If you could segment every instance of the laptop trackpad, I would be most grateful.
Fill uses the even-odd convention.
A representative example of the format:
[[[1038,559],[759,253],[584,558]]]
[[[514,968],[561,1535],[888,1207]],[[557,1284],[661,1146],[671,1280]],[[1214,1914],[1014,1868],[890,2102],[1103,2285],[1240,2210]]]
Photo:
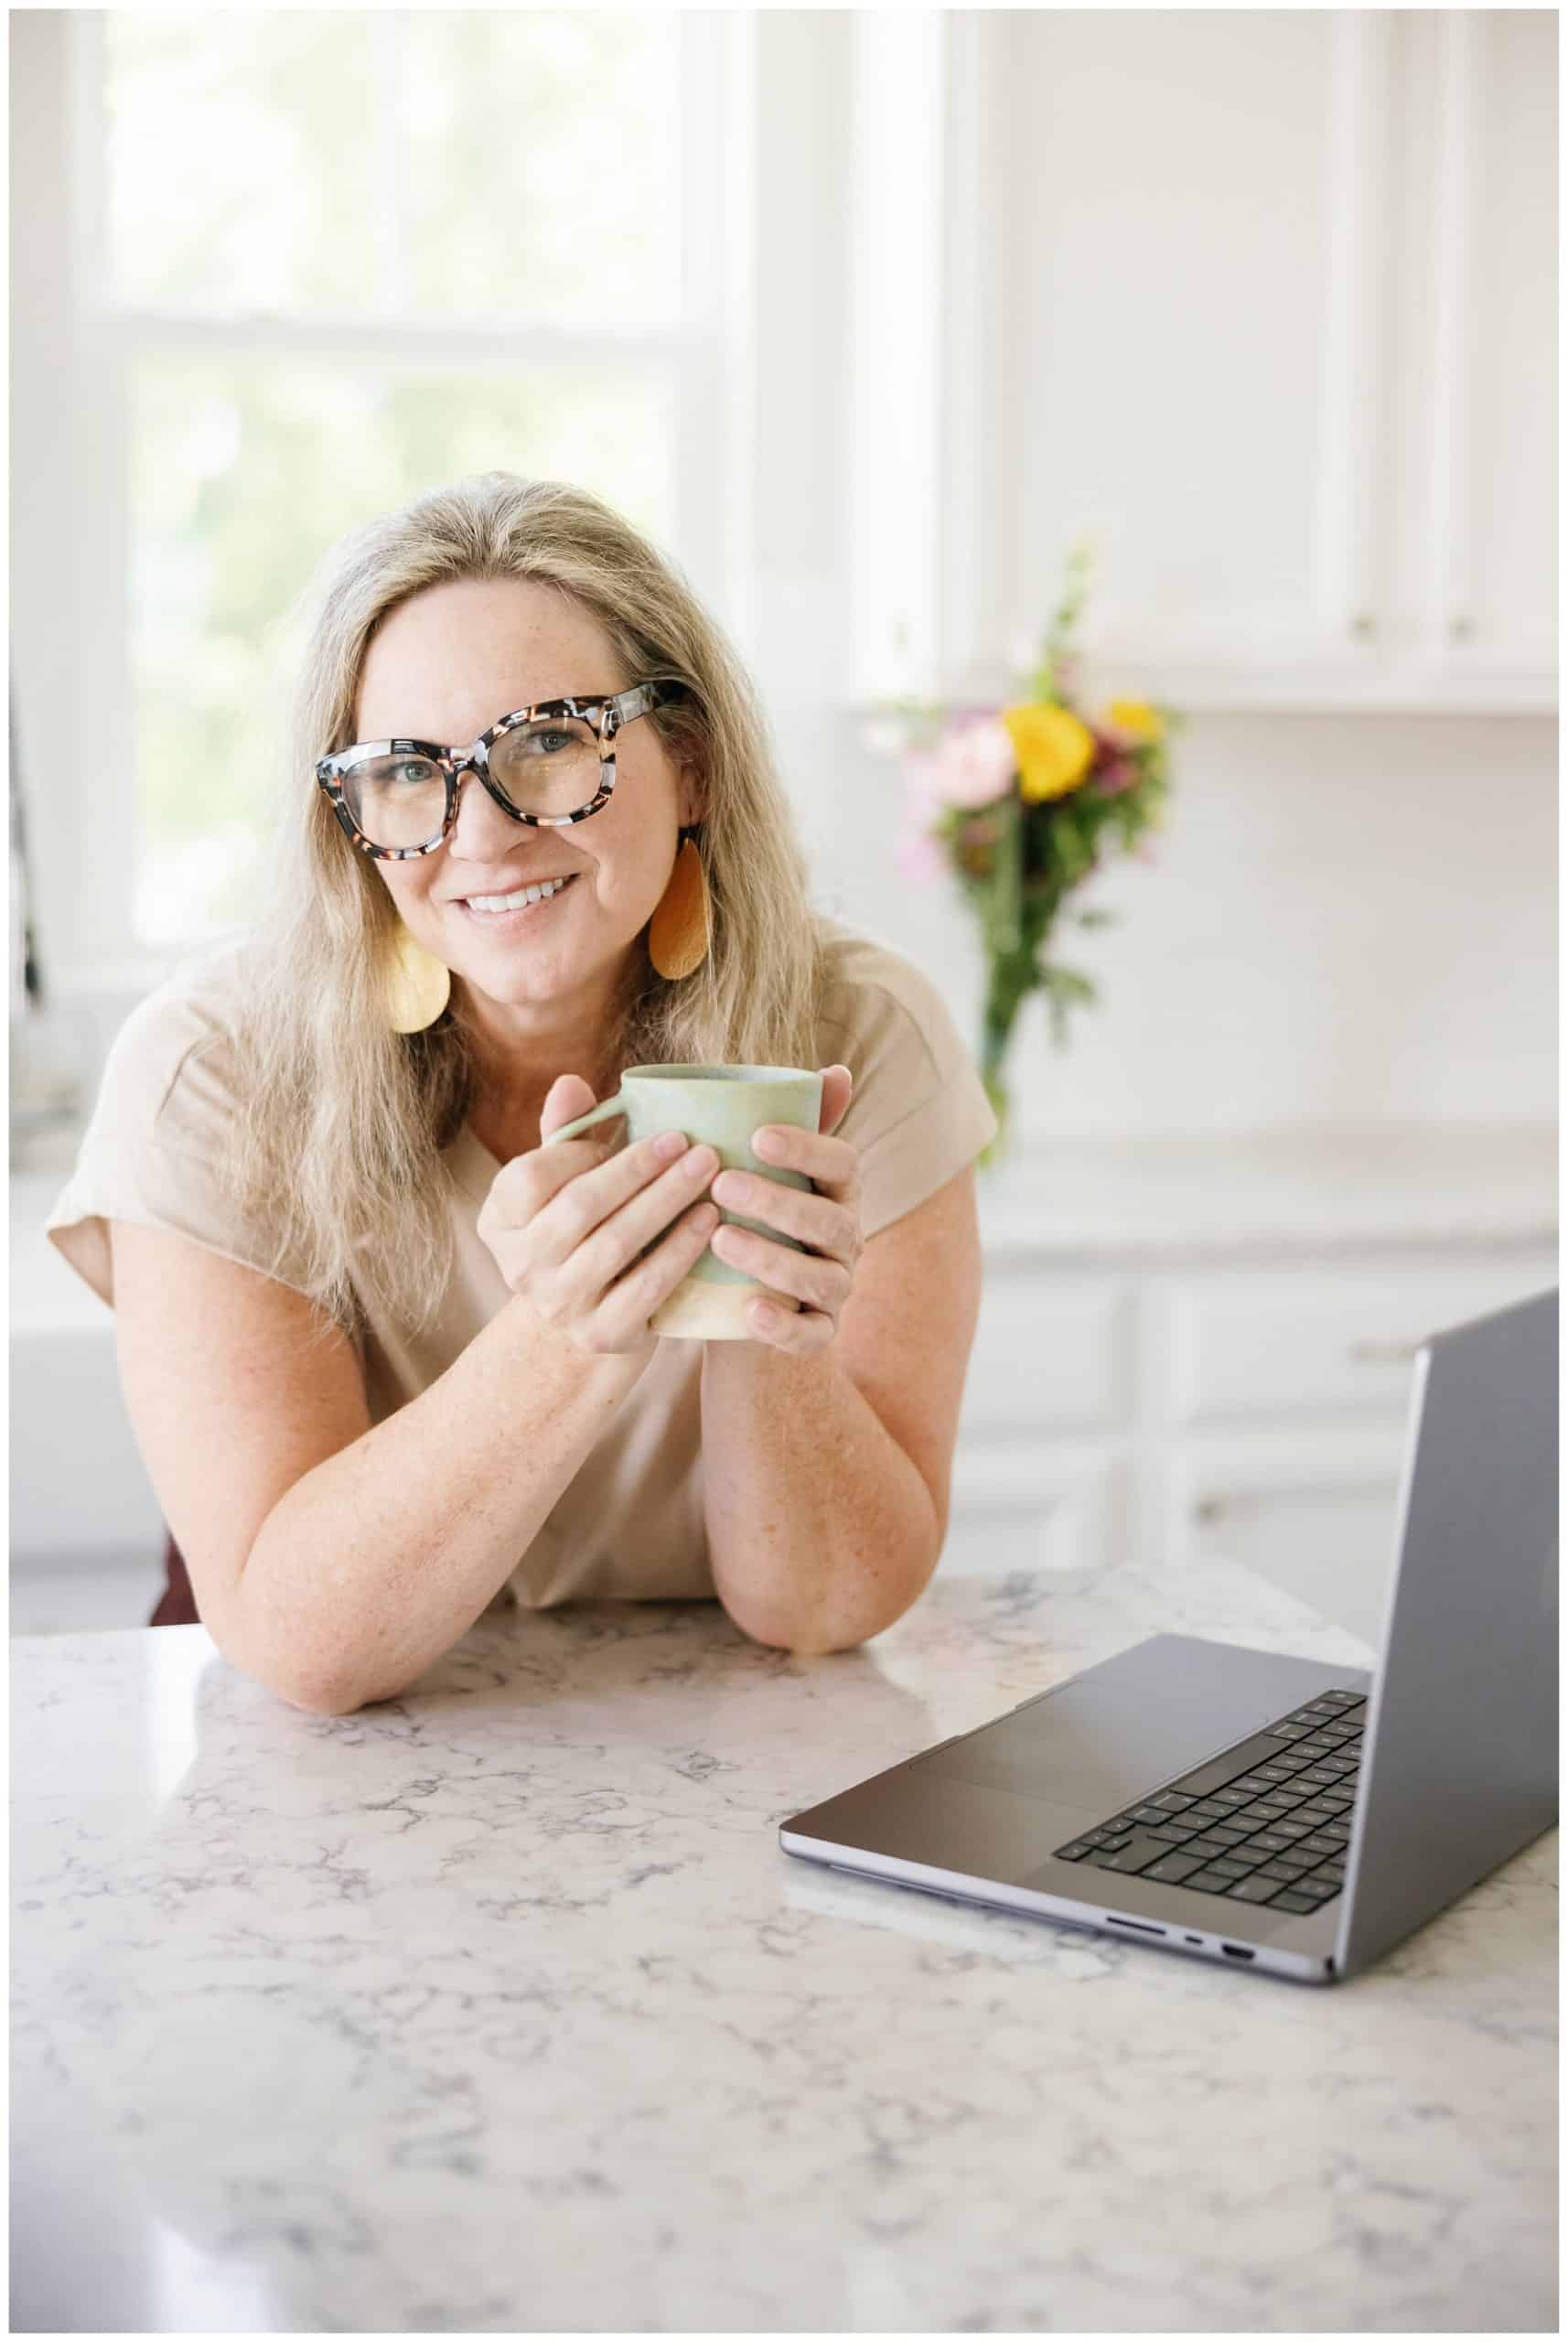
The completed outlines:
[[[1017,1714],[933,1754],[928,1762],[941,1774],[979,1786],[1110,1812],[1270,1721],[1290,1702],[1267,1677],[1268,1661],[1246,1650],[1186,1637],[1159,1636],[1096,1666]]]

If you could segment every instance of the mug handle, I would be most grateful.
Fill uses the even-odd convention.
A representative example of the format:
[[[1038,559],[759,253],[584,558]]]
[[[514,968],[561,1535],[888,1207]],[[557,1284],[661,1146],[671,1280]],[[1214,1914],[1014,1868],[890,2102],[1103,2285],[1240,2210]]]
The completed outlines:
[[[542,1141],[542,1145],[549,1145],[575,1136],[591,1126],[626,1111],[623,1101],[624,1093],[618,1089],[616,1093],[588,1112],[557,1129]]]

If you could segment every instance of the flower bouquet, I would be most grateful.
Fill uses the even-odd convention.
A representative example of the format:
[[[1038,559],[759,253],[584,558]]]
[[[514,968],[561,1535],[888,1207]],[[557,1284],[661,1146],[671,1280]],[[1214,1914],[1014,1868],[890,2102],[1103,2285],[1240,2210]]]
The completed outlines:
[[[1019,1010],[1033,990],[1046,993],[1056,1046],[1065,1045],[1068,1009],[1098,996],[1090,978],[1049,955],[1050,940],[1069,896],[1090,877],[1113,845],[1153,860],[1140,838],[1160,823],[1167,792],[1166,738],[1184,719],[1138,700],[1113,700],[1098,724],[1086,720],[1071,704],[1076,671],[1068,642],[1082,604],[1089,550],[1080,543],[1069,555],[1067,589],[1047,631],[1040,661],[1013,703],[999,709],[959,709],[908,698],[885,704],[868,735],[868,745],[901,755],[907,794],[898,859],[904,875],[921,882],[950,869],[980,924],[988,970],[979,1058],[982,1075],[1001,1129],[982,1162],[993,1161],[1004,1145],[1010,1105],[1004,1068]],[[1070,916],[1084,929],[1110,924],[1113,915],[1102,908],[1084,908]]]

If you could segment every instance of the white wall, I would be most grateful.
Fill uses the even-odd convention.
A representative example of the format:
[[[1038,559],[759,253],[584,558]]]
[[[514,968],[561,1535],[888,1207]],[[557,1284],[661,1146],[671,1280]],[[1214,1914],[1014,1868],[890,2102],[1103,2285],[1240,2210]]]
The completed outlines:
[[[1173,746],[1174,789],[1154,865],[1122,861],[1083,893],[1118,914],[1108,929],[1062,931],[1060,956],[1100,983],[1101,1003],[1074,1015],[1065,1052],[1054,1050],[1042,1002],[1026,1005],[1015,1053],[1015,1110],[1022,1137],[1206,1134],[1314,1123],[1550,1121],[1555,1113],[1555,725],[1536,717],[1213,714],[1195,720]],[[802,807],[819,887],[827,906],[907,951],[939,979],[971,1039],[977,1037],[982,962],[970,920],[946,890],[913,891],[895,872],[890,834],[899,794],[896,770],[867,757],[846,721],[836,744],[838,788]]]

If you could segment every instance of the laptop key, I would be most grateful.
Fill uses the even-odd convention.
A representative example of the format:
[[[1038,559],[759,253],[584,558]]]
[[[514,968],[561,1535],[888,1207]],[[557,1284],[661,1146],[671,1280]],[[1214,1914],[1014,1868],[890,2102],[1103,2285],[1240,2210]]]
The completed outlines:
[[[1287,1888],[1275,1895],[1271,1900],[1270,1907],[1302,1914],[1309,1913],[1318,1907],[1318,1898]]]
[[[1169,1848],[1141,1832],[1136,1833],[1123,1845],[1115,1849],[1100,1848],[1093,1850],[1088,1859],[1093,1866],[1122,1873],[1139,1873],[1155,1861],[1168,1854]]]
[[[1142,1875],[1147,1878],[1164,1883],[1180,1883],[1203,1867],[1200,1858],[1186,1854],[1167,1854]]]
[[[1088,1840],[1080,1840],[1057,1849],[1054,1858],[1070,1861],[1079,1861],[1093,1850]]]
[[[1255,1765],[1267,1760],[1279,1746],[1264,1732],[1253,1735],[1170,1785],[1199,1797],[1240,1780]]]
[[[1251,1903],[1268,1902],[1278,1889],[1281,1883],[1254,1875],[1231,1882],[1228,1891],[1230,1898]]]
[[[1191,1875],[1184,1883],[1189,1888],[1222,1895],[1227,1893],[1234,1882],[1232,1875],[1211,1866]]]

